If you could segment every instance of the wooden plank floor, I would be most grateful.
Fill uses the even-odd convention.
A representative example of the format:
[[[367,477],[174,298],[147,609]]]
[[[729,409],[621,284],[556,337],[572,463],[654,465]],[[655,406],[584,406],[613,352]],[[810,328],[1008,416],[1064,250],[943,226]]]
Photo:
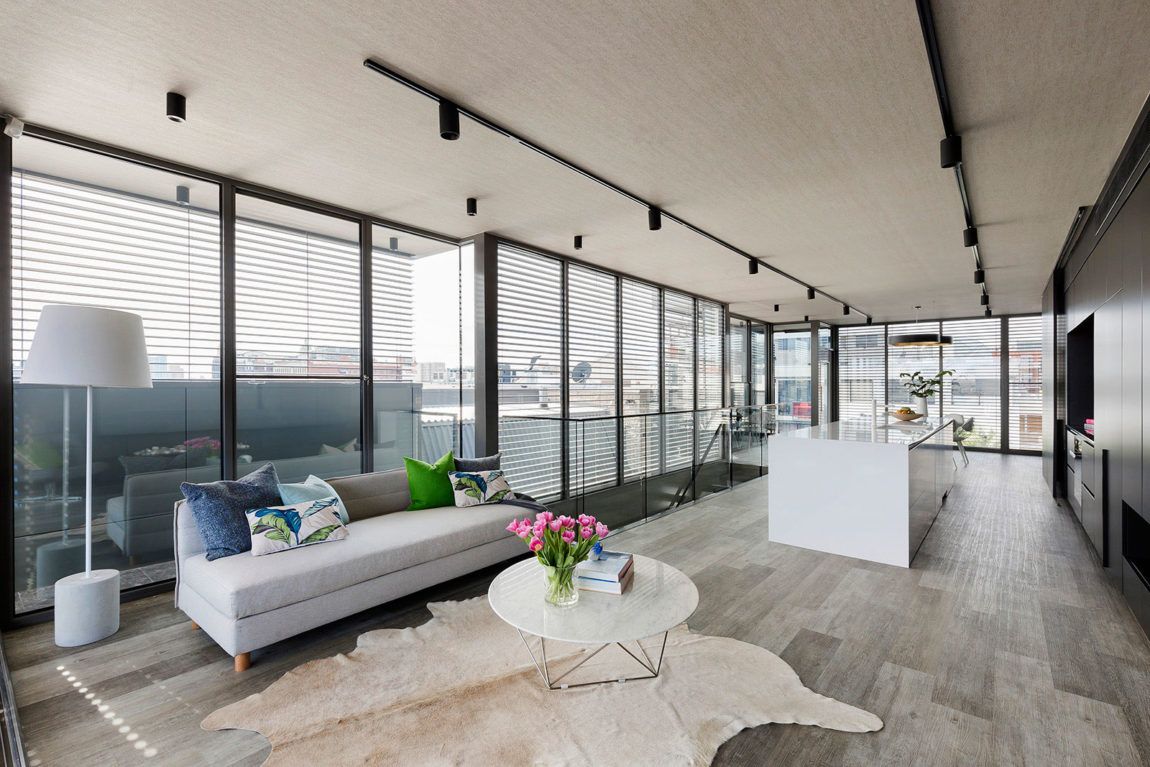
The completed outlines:
[[[887,722],[878,734],[850,735],[801,726],[767,726],[745,731],[721,748],[715,764],[889,765],[1120,765],[1150,763],[1150,644],[1098,566],[1083,532],[1071,514],[1048,498],[1037,458],[977,454],[909,571],[766,542],[765,479],[620,535],[615,545],[669,561],[693,576],[701,592],[700,608],[689,624],[696,630],[751,641],[782,655],[812,689],[873,711]],[[251,671],[236,676],[230,659],[170,606],[170,596],[156,597],[125,605],[122,631],[110,640],[70,653],[54,647],[49,625],[15,631],[4,638],[33,765],[259,764],[269,751],[262,736],[246,732],[204,733],[198,724],[211,710],[262,689],[287,670],[307,660],[353,649],[356,636],[369,628],[414,626],[430,618],[424,603],[484,594],[495,568],[340,622],[257,653]]]

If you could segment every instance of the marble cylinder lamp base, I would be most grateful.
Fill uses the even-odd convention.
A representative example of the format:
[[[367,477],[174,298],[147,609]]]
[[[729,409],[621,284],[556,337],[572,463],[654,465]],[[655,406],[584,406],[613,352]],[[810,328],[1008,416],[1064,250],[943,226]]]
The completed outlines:
[[[93,570],[90,576],[80,573],[62,578],[55,583],[55,642],[57,646],[72,647],[89,644],[110,636],[118,630],[120,621],[120,571],[112,569]]]

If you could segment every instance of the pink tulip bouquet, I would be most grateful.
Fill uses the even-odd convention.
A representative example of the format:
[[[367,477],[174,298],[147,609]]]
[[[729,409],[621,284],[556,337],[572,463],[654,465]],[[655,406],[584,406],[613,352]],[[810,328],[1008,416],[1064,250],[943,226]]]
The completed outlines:
[[[609,535],[608,527],[591,516],[583,514],[576,518],[565,516],[557,517],[548,511],[538,513],[532,522],[528,517],[521,520],[513,519],[506,529],[524,540],[539,562],[545,569],[548,578],[547,601],[560,606],[574,605],[578,600],[578,593],[573,580],[575,565],[587,559],[595,544]]]

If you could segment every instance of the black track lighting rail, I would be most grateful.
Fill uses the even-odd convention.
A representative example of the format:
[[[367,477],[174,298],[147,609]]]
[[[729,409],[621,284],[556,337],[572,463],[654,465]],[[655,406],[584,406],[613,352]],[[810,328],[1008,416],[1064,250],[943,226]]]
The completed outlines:
[[[930,0],[916,0],[918,16],[930,67],[944,133],[944,141],[956,136],[954,121]],[[979,286],[981,291],[980,302],[989,313],[989,289],[985,277],[969,194],[966,186],[961,155],[961,145],[959,136],[958,160],[953,166],[954,173],[963,210],[964,224],[964,245],[972,251],[975,271],[983,274],[983,279]]]
[[[452,100],[373,59],[369,58],[363,61],[364,67],[393,81],[437,103],[449,102],[462,115],[474,122],[498,134],[510,139],[577,174],[608,189],[638,205],[648,209],[649,221],[654,217],[650,211],[658,211],[662,219],[672,221],[699,236],[752,262],[756,263],[779,276],[818,294],[835,303],[842,304],[847,303],[832,295],[799,279],[700,227],[672,213],[584,167],[557,154],[459,103]],[[870,315],[850,304],[852,310],[869,319]]]

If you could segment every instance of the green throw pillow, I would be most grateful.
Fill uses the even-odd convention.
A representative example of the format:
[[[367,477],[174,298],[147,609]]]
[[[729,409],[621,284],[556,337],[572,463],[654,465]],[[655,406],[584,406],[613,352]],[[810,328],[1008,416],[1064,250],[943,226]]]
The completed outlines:
[[[454,454],[450,451],[433,464],[407,457],[404,458],[411,499],[408,510],[417,510],[449,506],[454,506],[454,492],[448,473],[454,470]]]

